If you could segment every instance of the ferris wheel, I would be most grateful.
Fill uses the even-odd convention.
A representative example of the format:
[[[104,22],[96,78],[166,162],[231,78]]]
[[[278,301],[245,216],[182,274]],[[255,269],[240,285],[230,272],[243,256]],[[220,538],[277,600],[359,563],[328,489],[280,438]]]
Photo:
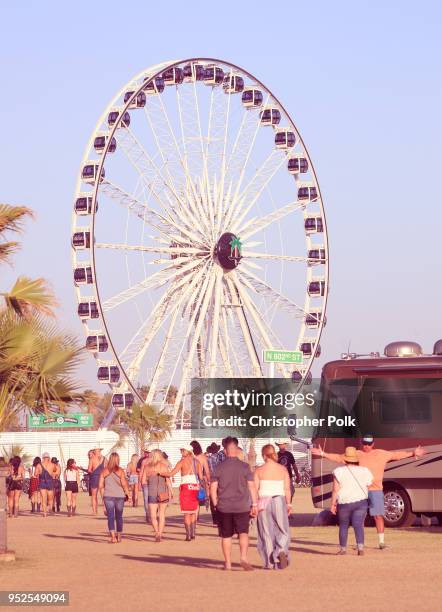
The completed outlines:
[[[302,352],[302,362],[296,365],[276,364],[275,376],[307,381],[314,358],[320,355],[319,341],[324,324],[328,289],[328,251],[325,215],[317,178],[304,142],[290,116],[272,92],[248,72],[228,62],[204,57],[156,64],[136,76],[118,92],[100,118],[88,142],[78,178],[74,205],[72,239],[74,280],[78,302],[78,314],[86,330],[86,347],[98,360],[97,380],[112,386],[112,408],[127,409],[136,401],[144,401],[177,416],[187,400],[191,377],[265,377],[269,373],[262,355],[265,349],[288,349]]]

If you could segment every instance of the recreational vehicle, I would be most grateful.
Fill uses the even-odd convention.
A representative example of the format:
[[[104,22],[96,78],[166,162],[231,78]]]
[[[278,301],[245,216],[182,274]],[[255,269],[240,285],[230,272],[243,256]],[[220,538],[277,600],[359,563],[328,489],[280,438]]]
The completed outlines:
[[[427,453],[419,459],[410,458],[388,463],[384,473],[385,521],[388,527],[405,527],[411,525],[418,514],[436,518],[442,525],[442,339],[435,343],[432,355],[424,355],[419,344],[412,342],[393,342],[385,348],[384,357],[375,352],[368,355],[344,354],[341,359],[327,363],[323,369],[321,379],[322,399],[320,416],[353,414],[360,427],[360,435],[374,433],[376,440],[376,447],[388,450],[411,450],[421,444]],[[315,455],[312,459],[312,497],[315,508],[329,508],[331,499],[333,478],[332,471],[337,464]],[[341,453],[347,445],[358,445],[353,430],[347,438],[344,430],[334,432],[328,428],[328,432],[317,430],[312,443],[330,453]]]

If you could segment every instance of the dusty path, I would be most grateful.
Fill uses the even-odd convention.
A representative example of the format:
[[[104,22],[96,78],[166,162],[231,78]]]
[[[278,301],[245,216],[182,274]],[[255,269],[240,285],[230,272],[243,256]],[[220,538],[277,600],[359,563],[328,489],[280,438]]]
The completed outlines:
[[[346,557],[335,557],[337,532],[334,527],[310,528],[313,513],[308,490],[298,490],[295,497],[296,514],[293,521],[292,564],[286,571],[261,571],[253,534],[251,560],[257,570],[246,574],[237,566],[233,572],[222,572],[222,558],[217,535],[204,510],[196,541],[186,543],[177,504],[170,505],[166,537],[162,543],[154,543],[148,526],[142,521],[142,508],[125,510],[125,540],[120,544],[108,545],[105,518],[88,516],[88,495],[80,494],[80,515],[71,519],[64,514],[45,518],[24,512],[20,518],[8,520],[9,544],[16,551],[18,562],[0,567],[0,589],[70,590],[70,610],[120,610],[125,612],[160,609],[166,611],[214,612],[232,607],[243,612],[269,610],[279,607],[300,611],[338,609],[342,611],[361,609],[405,611],[414,608],[419,612],[439,610],[442,597],[442,528],[435,528],[388,531],[387,536],[388,549],[381,551],[376,548],[374,529],[367,530],[367,548],[365,557],[357,557],[352,549]]]

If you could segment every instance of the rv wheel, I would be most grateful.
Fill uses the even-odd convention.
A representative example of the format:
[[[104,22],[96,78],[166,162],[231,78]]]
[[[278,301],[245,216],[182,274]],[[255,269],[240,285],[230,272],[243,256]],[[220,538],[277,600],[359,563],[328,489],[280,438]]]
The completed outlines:
[[[388,527],[408,527],[412,525],[416,517],[412,511],[410,499],[405,491],[401,488],[393,485],[385,489],[385,525]]]

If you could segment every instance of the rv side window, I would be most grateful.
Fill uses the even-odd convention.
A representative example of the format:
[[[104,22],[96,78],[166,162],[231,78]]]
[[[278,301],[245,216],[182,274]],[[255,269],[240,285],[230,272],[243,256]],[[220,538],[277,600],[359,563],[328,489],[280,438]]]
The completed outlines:
[[[429,395],[419,394],[395,394],[377,394],[376,401],[380,410],[381,423],[416,423],[431,422],[431,404]]]

